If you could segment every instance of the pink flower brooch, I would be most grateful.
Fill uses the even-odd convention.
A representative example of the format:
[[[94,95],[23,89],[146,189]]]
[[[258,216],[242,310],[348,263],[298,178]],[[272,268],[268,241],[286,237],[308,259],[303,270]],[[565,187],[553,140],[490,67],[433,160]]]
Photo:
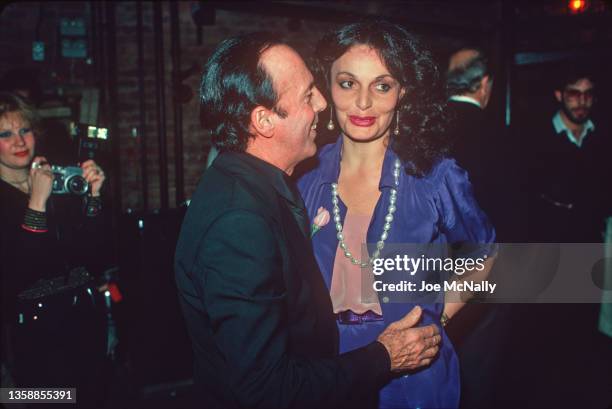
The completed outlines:
[[[317,214],[314,219],[311,228],[311,238],[322,228],[330,221],[330,212],[323,207],[318,207]]]

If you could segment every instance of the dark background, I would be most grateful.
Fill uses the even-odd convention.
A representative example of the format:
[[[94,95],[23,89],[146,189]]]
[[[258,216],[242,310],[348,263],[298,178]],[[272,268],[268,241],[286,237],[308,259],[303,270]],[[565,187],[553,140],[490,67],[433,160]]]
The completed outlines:
[[[12,2],[3,4],[0,19],[0,76],[13,68],[30,72],[38,78],[43,89],[42,107],[70,107],[69,113],[56,119],[65,123],[79,122],[81,101],[86,90],[99,91],[99,109],[91,125],[109,128],[109,139],[103,142],[95,155],[109,176],[105,193],[114,215],[113,224],[116,240],[109,245],[116,259],[124,300],[115,307],[121,340],[109,406],[127,399],[145,400],[148,406],[170,407],[189,405],[191,369],[190,346],[178,308],[173,276],[172,258],[186,199],[190,197],[204,168],[210,144],[209,135],[199,126],[198,85],[202,66],[214,46],[227,37],[252,31],[267,30],[281,32],[306,57],[311,56],[314,45],[324,32],[342,23],[373,16],[387,17],[421,34],[430,42],[444,73],[449,55],[463,45],[477,45],[488,51],[495,76],[493,98],[486,114],[493,120],[493,140],[513,139],[527,150],[530,144],[525,129],[531,121],[550,117],[556,107],[552,92],[552,75],[566,64],[580,64],[591,68],[597,76],[597,104],[593,115],[596,125],[609,120],[612,61],[612,4],[607,1],[588,0],[580,13],[571,12],[568,1],[384,1],[194,2],[96,2]],[[611,388],[584,398],[599,408],[612,401]],[[85,31],[75,36],[61,29],[61,21],[82,23]],[[44,43],[44,60],[33,61],[33,42]],[[78,57],[69,56],[68,44],[84,45],[86,51]],[[498,383],[500,395],[510,392]],[[524,165],[520,156],[516,158],[516,167]],[[530,406],[527,397],[521,406]],[[610,186],[609,177],[601,182]],[[512,349],[499,353],[512,354]]]
[[[605,113],[609,105],[612,32],[612,5],[605,1],[587,1],[583,13],[571,13],[567,1],[384,1],[200,2],[194,1],[172,2],[10,2],[2,7],[0,33],[3,57],[0,63],[0,76],[12,69],[29,70],[38,77],[44,92],[43,105],[69,107],[73,113],[60,119],[78,121],[80,100],[86,88],[100,91],[99,109],[95,125],[110,128],[110,137],[99,156],[108,161],[107,168],[112,174],[107,195],[111,195],[117,212],[174,208],[188,198],[195,188],[209,149],[209,135],[199,126],[198,85],[202,66],[214,46],[223,39],[237,34],[261,30],[278,31],[306,57],[311,56],[315,43],[324,32],[344,22],[372,16],[387,17],[422,35],[429,41],[444,73],[449,54],[463,45],[476,44],[488,51],[495,76],[493,98],[487,114],[495,120],[500,133],[514,131],[506,126],[508,110],[512,125],[527,111],[548,115],[554,108],[550,80],[559,67],[571,61],[590,67],[599,74],[597,114]],[[65,57],[63,47],[66,39],[82,41],[86,53],[82,58]],[[77,36],[62,33],[61,21],[84,23],[84,35]],[[32,61],[32,47],[35,40],[44,43],[45,55],[43,61]],[[139,61],[139,49],[142,53],[142,65]]]

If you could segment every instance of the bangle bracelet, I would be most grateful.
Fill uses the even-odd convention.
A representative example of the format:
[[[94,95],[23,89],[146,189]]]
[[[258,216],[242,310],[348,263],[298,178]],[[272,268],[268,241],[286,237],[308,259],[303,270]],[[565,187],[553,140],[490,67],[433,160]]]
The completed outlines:
[[[443,312],[441,316],[440,321],[441,324],[444,328],[447,325],[450,319],[447,314]]]
[[[35,232],[47,232],[47,222],[46,213],[37,211],[30,208],[27,208],[24,215],[24,219],[21,227],[28,231]]]
[[[45,233],[49,230],[47,229],[43,229],[33,228],[28,226],[24,224],[21,225],[21,226],[24,230],[35,233]]]

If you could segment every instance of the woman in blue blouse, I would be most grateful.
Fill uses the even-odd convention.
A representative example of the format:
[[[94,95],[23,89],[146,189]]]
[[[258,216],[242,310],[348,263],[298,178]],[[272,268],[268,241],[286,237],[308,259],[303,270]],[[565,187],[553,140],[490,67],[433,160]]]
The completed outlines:
[[[342,353],[374,341],[385,326],[401,317],[417,304],[421,305],[423,314],[420,324],[445,323],[464,305],[460,302],[443,302],[444,298],[409,300],[388,292],[374,292],[372,280],[389,281],[403,276],[389,273],[374,277],[370,274],[362,275],[362,270],[370,267],[373,258],[390,256],[385,252],[394,243],[411,243],[432,245],[428,256],[443,256],[443,244],[478,243],[477,250],[469,255],[485,258],[485,269],[479,273],[481,278],[486,276],[494,258],[485,257],[493,252],[494,230],[475,201],[467,174],[451,159],[443,158],[448,149],[444,131],[444,100],[438,86],[438,70],[430,54],[416,37],[397,25],[382,21],[346,25],[319,41],[316,55],[331,101],[328,129],[339,128],[340,136],[335,143],[325,146],[319,153],[317,167],[302,177],[298,183],[311,219],[321,212],[331,212],[331,221],[312,236],[315,255],[331,295],[338,322]],[[379,407],[457,407],[459,402],[459,378],[458,361],[452,345],[442,330],[443,338],[439,356],[428,368],[395,378],[382,389],[379,395]],[[368,253],[362,254],[361,243],[368,243]]]

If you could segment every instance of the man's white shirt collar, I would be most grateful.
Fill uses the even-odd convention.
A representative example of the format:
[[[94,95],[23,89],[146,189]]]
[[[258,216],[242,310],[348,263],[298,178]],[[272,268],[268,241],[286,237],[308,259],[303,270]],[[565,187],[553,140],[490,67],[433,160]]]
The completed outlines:
[[[573,133],[565,124],[562,119],[559,110],[554,116],[552,120],[553,125],[557,134],[564,132],[566,135],[569,141],[581,148],[581,146],[588,133],[595,130],[595,125],[590,119],[585,123],[579,140],[576,139]]]
[[[454,101],[464,102],[472,104],[482,109],[481,104],[475,99],[468,96],[462,95],[454,95],[449,98],[449,100]]]

